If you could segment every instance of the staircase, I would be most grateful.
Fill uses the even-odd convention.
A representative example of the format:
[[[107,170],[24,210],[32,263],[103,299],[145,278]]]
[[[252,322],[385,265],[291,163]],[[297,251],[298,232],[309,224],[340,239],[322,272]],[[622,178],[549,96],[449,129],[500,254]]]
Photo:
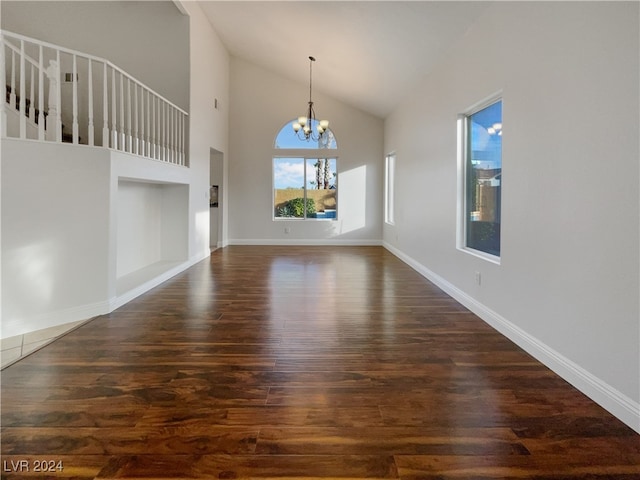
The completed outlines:
[[[112,149],[182,166],[188,166],[186,150],[187,113],[106,59],[101,58],[0,29],[0,68],[4,73],[6,93],[0,112],[2,137],[34,140],[44,142],[67,143]]]

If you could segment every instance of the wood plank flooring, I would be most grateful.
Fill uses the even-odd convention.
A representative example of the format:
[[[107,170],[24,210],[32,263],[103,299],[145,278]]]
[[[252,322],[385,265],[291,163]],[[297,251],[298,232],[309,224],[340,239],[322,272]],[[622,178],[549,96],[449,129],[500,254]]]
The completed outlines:
[[[640,437],[388,252],[378,247],[262,247],[234,246],[215,251],[211,257],[109,315],[99,317],[2,372],[2,478],[149,479],[331,478],[352,479],[640,479]],[[42,465],[55,467],[51,473],[33,471]]]

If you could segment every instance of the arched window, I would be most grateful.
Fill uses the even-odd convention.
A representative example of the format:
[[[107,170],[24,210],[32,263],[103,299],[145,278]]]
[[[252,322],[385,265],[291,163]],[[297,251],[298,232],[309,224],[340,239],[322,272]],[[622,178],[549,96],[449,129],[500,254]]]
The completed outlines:
[[[274,145],[276,149],[337,149],[337,143],[334,135],[330,128],[328,129],[321,139],[317,141],[302,139],[299,138],[293,129],[293,123],[297,121],[297,119],[293,119],[282,128],[276,137]],[[312,130],[315,132],[319,122],[316,120],[312,120]]]
[[[319,141],[300,139],[294,131],[292,125],[298,119],[293,119],[280,130],[275,139],[272,169],[273,175],[273,218],[280,220],[317,220],[322,219],[337,220],[337,191],[338,175],[337,142],[332,131],[328,129]],[[317,126],[312,121],[312,129]],[[333,150],[329,156],[328,150]]]

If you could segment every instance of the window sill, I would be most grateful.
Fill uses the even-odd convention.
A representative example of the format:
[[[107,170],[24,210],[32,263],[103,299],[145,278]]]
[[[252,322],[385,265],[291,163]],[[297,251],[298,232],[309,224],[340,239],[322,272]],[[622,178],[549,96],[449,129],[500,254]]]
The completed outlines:
[[[465,253],[498,265],[502,264],[501,263],[501,257],[467,247],[458,247],[458,250]]]

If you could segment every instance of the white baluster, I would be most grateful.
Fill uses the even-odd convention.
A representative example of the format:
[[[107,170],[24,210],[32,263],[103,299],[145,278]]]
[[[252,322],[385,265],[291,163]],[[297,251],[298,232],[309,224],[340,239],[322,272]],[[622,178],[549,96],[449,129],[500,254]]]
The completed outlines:
[[[30,91],[29,102],[30,100],[29,109],[29,119],[33,122],[35,122],[35,95],[34,97],[35,89],[35,82],[34,65],[30,63]]]
[[[185,166],[187,165],[186,158],[187,147],[186,144],[187,140],[186,135],[186,125],[187,119],[186,115],[182,114],[181,115],[181,136],[182,146],[181,150],[182,160],[182,165]]]
[[[170,109],[169,113],[170,115],[170,128],[171,160],[172,163],[177,163],[176,155],[175,132],[175,111],[173,107],[169,107]]]
[[[165,101],[165,133],[166,155],[166,161],[171,163],[171,158],[170,129],[170,115],[169,106]]]
[[[178,164],[182,166],[182,148],[181,127],[182,113],[179,111],[176,112],[177,118],[176,116],[177,122],[177,154]]]
[[[176,146],[175,144],[176,152],[176,160],[179,165],[181,163],[180,154],[180,113],[177,109],[175,112],[176,138]]]
[[[147,120],[145,105],[145,89],[141,85],[141,106],[140,104],[141,112],[140,135],[140,154],[143,156],[148,156],[146,145],[145,129],[145,125]]]
[[[11,53],[12,57],[11,66],[11,71],[10,94],[10,106],[13,111],[16,107],[16,85],[15,74],[16,70],[15,61],[15,52],[12,48]]]
[[[93,106],[94,99],[93,96],[93,90],[92,67],[92,61],[89,57],[88,62],[88,123],[88,145],[94,146],[94,122],[93,115],[94,117]]]
[[[159,160],[162,160],[162,153],[163,155],[162,146],[162,139],[163,141],[162,132],[162,124],[161,120],[162,116],[162,105],[161,100],[157,97],[158,104],[158,108],[157,129],[158,129],[157,134],[158,157]]]
[[[121,130],[118,150],[126,151],[126,142],[125,121],[124,112],[125,114],[124,105],[124,78],[122,73],[120,73],[120,132]]]
[[[102,143],[102,147],[109,148],[109,136],[110,134],[108,124],[108,83],[107,68],[107,64],[105,61],[103,64],[103,120]]]
[[[78,83],[77,76],[77,57],[74,53],[73,57],[72,80],[72,114],[73,115],[72,122],[72,144],[79,144],[79,135],[78,112],[78,94],[77,87]]]
[[[55,131],[56,135],[56,142],[62,142],[62,97],[61,92],[60,69],[60,52],[58,49],[56,52],[56,101],[58,112],[56,123],[57,123]]]
[[[177,120],[177,113],[178,113],[176,109],[172,109],[172,113],[173,135],[173,147],[174,163],[179,164],[178,151],[178,140],[177,129],[178,125]]]
[[[118,150],[118,139],[117,122],[116,99],[116,91],[115,70],[116,69],[112,68],[112,88],[111,92],[112,98],[112,116],[111,114],[112,122],[112,148]]]
[[[43,53],[43,48],[41,44],[39,47],[38,90],[38,107],[39,111],[38,118],[38,138],[41,142],[45,140],[45,128],[44,105],[44,76]]]
[[[107,62],[102,63],[102,146],[109,149],[109,94],[108,90],[107,69]]]
[[[173,110],[171,106],[167,104],[167,125],[168,141],[167,139],[168,147],[168,160],[170,163],[174,163],[173,146]]]
[[[59,82],[59,74],[58,63],[54,60],[50,60],[49,65],[45,71],[49,82],[48,105],[48,110],[47,127],[45,135],[47,141],[58,141],[59,135],[58,135],[61,123],[59,117],[58,100]]]
[[[20,86],[19,105],[20,119],[19,123],[20,129],[20,138],[25,140],[26,136],[26,122],[27,118],[26,109],[26,102],[25,69],[25,57],[24,40],[20,40]]]
[[[163,139],[162,132],[162,104],[160,98],[157,98],[158,106],[157,130],[157,137],[158,159],[162,160],[163,156],[162,143]]]
[[[163,161],[167,162],[168,158],[168,153],[167,132],[168,134],[167,127],[167,106],[163,99],[162,102],[162,141]]]
[[[155,147],[156,141],[155,137],[156,131],[156,121],[155,123],[156,108],[155,99],[149,91],[150,99],[152,105],[150,121],[151,120],[150,136],[151,148],[151,157],[156,159],[156,145]]]
[[[6,96],[2,100],[0,108],[0,136],[3,138],[7,136],[7,127],[6,94],[5,92],[2,93]],[[6,72],[5,48],[4,39],[0,44],[1,51],[0,52],[0,71]]]
[[[138,127],[138,87],[136,83],[134,83],[134,121],[133,136],[134,140],[133,151],[136,155],[139,154],[139,150]]]
[[[127,131],[126,146],[125,150],[130,153],[133,151],[132,146],[132,116],[131,93],[131,82],[129,78],[127,78]]]

